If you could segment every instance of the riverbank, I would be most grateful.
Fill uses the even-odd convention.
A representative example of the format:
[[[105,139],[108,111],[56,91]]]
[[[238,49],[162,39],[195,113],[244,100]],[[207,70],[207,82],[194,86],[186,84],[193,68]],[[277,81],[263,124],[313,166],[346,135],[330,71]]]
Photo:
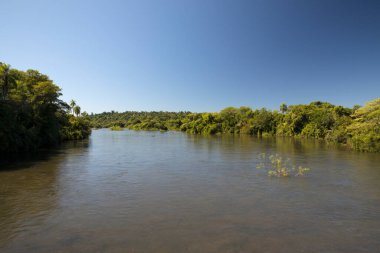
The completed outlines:
[[[356,106],[349,108],[324,102],[314,102],[304,105],[291,105],[281,104],[280,110],[254,109],[247,107],[236,108],[232,107],[225,108],[219,112],[207,113],[175,112],[165,112],[161,111],[145,112],[128,111],[120,113],[112,111],[99,114],[91,114],[89,118],[93,127],[121,129],[125,128],[133,130],[155,130],[164,131],[173,130],[196,134],[214,135],[219,134],[244,134],[258,136],[282,136],[319,139],[329,143],[337,143],[342,144],[354,150],[366,152],[380,152],[380,105],[380,98],[369,102],[364,107]]]

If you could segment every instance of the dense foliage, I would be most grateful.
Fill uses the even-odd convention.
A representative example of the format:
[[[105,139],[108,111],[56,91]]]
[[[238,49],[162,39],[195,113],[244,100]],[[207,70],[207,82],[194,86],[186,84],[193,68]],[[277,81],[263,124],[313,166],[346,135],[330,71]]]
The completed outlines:
[[[282,104],[279,111],[272,111],[265,109],[252,109],[248,107],[235,108],[231,107],[226,108],[219,112],[210,113],[170,112],[108,112],[90,115],[92,127],[116,127],[140,130],[178,130],[198,134],[220,134],[224,133],[239,134],[247,134],[261,136],[266,135],[289,136],[323,139],[329,142],[346,144],[356,150],[369,151],[380,151],[380,99],[376,99],[363,107],[346,108],[342,106],[336,106],[329,103],[319,101],[304,105],[290,105]]]
[[[347,130],[349,137],[349,144],[353,147],[358,150],[367,151],[380,151],[380,98],[369,102],[363,107],[356,110],[353,114],[353,122],[348,126]]]
[[[35,70],[22,71],[10,68],[8,64],[0,63],[0,155],[12,154],[37,150],[39,148],[55,146],[64,140],[81,139],[88,137],[91,131],[88,119],[79,115],[80,111],[80,106],[71,107],[66,103],[58,98],[61,96],[61,89],[50,80],[48,76],[41,73]]]
[[[127,128],[135,130],[160,130],[164,131],[169,130],[179,130],[179,129],[183,121],[190,112],[142,112],[128,111],[123,113],[113,112],[106,112],[99,114],[95,114],[90,115],[91,123],[92,127],[97,128],[111,128],[117,130],[120,128]]]

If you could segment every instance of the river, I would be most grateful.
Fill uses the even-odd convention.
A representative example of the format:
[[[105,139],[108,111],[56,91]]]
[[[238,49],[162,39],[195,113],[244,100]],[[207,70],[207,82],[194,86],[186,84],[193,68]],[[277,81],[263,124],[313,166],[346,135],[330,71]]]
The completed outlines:
[[[21,160],[0,170],[0,253],[15,252],[170,252],[286,252],[380,252],[380,154],[357,153],[325,145],[318,141],[277,138],[260,139],[248,136],[211,136],[189,135],[181,132],[115,131],[95,130],[88,141],[66,143],[56,150],[36,156],[32,159]],[[277,178],[269,177],[264,169],[256,169],[259,153],[278,154],[312,170],[304,177]]]

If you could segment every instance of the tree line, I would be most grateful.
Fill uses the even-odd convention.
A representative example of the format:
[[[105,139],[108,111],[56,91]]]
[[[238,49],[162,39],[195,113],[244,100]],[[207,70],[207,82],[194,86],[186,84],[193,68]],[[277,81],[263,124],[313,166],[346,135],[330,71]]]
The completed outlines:
[[[363,107],[357,105],[352,108],[340,106],[318,101],[307,104],[291,105],[281,104],[279,110],[255,109],[244,106],[239,108],[229,107],[217,112],[194,113],[188,112],[137,112],[133,111],[121,112],[108,112],[88,115],[92,126],[96,128],[103,128],[116,127],[137,130],[177,130],[195,134],[246,134],[260,136],[284,136],[323,139],[328,142],[344,144],[356,150],[374,152],[380,151],[380,98],[369,102]]]
[[[60,99],[61,93],[61,89],[46,75],[31,69],[24,71],[12,68],[7,64],[0,62],[0,156],[34,151],[40,148],[45,148],[55,146],[66,140],[75,140],[87,138],[91,134],[90,121],[85,117],[81,116],[80,108],[74,101],[69,105]]]

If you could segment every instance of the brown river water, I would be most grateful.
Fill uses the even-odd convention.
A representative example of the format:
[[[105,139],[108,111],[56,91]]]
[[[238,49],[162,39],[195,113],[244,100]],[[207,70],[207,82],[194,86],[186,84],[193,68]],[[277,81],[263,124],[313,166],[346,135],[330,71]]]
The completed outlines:
[[[207,136],[190,135],[179,132],[147,132],[124,131],[95,130],[88,141],[67,143],[56,150],[2,167],[0,171],[0,253],[17,252],[39,253],[66,252],[165,252],[171,253],[192,252],[282,252],[287,253],[306,252],[380,252],[380,154],[367,154],[348,151],[328,146],[316,141],[272,138],[260,139],[248,136]],[[267,171],[255,168],[259,162],[257,154],[263,153],[280,155],[312,170],[305,177],[278,178],[268,177]]]

